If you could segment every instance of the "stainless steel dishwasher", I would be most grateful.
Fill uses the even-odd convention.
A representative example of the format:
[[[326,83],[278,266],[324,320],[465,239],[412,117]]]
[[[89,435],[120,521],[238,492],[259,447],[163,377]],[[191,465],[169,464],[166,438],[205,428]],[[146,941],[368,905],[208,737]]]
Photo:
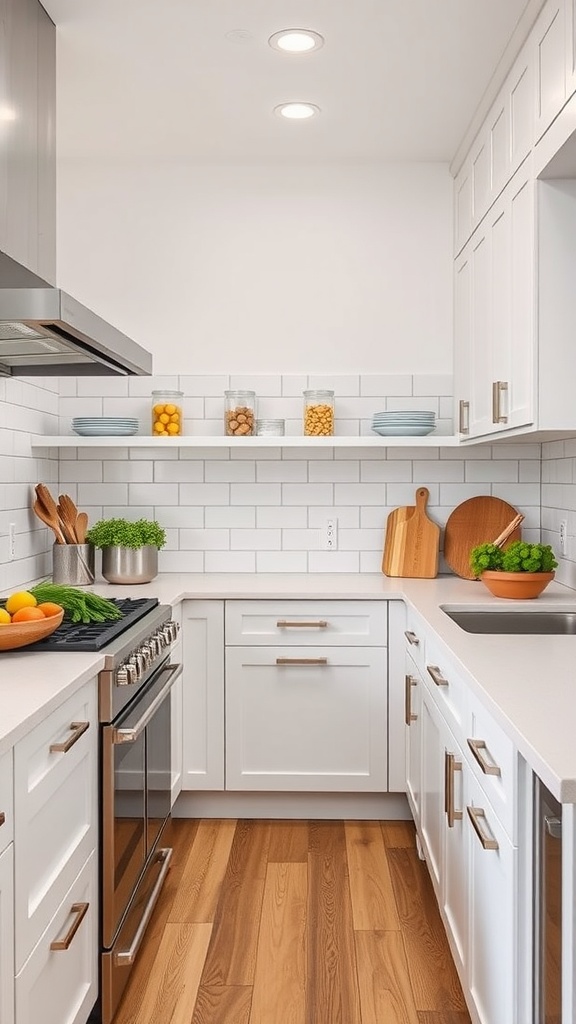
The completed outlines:
[[[562,807],[540,780],[536,778],[534,796],[534,877],[535,881],[534,930],[534,1024],[561,1024],[562,940],[561,930],[562,876]]]

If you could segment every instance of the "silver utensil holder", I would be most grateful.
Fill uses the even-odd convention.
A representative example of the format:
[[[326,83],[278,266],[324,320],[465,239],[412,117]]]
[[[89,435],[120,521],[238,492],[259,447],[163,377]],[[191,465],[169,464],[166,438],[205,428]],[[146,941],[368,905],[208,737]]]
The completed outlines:
[[[53,567],[52,577],[55,584],[60,584],[76,586],[81,586],[93,584],[95,579],[95,557],[94,546],[90,544],[75,545],[71,544],[54,544],[52,549],[53,555],[52,561]]]

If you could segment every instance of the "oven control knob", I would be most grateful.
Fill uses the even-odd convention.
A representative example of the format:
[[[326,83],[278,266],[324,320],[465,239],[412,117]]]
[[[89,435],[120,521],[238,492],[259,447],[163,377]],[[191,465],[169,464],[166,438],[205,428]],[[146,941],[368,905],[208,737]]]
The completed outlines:
[[[128,666],[131,666],[134,670],[136,674],[136,680],[139,681],[142,677],[144,670],[144,662],[142,657],[139,652],[135,652],[135,653],[131,655],[128,661]]]
[[[139,649],[137,653],[141,658],[143,662],[143,668],[144,670],[150,667],[152,663],[152,651],[148,643],[144,643]]]
[[[158,634],[155,634],[149,639],[148,644],[152,652],[153,660],[157,659],[161,655],[162,646]]]
[[[169,643],[173,642],[177,639],[179,630],[179,623],[171,620],[165,624],[164,632],[166,636]]]
[[[137,682],[137,671],[135,665],[128,663],[123,663],[118,669],[116,673],[116,684],[121,686],[124,685],[131,685]]]

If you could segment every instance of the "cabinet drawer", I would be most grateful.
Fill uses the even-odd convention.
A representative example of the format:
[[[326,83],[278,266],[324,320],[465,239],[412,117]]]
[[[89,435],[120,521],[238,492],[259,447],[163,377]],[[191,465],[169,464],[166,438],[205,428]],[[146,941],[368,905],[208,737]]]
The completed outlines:
[[[516,750],[513,743],[473,694],[469,694],[465,747],[475,778],[490,802],[511,839],[515,843],[516,829],[516,817],[515,813],[518,775]]]
[[[226,601],[225,635],[227,645],[307,645],[346,646],[355,645],[378,646],[387,645],[387,602],[349,601],[283,601]]]
[[[96,686],[94,682],[83,688],[18,743],[14,750],[15,804],[18,811],[15,821],[15,845],[18,852],[15,869],[15,905],[16,971],[20,969],[56,911],[68,889],[97,843],[97,745]],[[79,730],[86,722],[89,726],[84,732]],[[68,746],[67,750],[52,748]]]
[[[98,954],[97,869],[96,854],[92,853],[67,892],[31,954],[16,978],[16,1018],[22,1022],[42,1022],[46,1024],[84,1024],[98,994]]]
[[[406,626],[404,632],[405,648],[407,653],[414,663],[417,669],[421,672],[425,670],[426,649],[425,638],[425,633],[418,619],[408,611],[406,618]]]
[[[226,660],[226,790],[326,791],[384,791],[387,787],[387,712],[386,649],[291,647],[268,649],[253,647],[227,648]]]
[[[431,690],[449,726],[453,730],[457,740],[462,736],[465,726],[468,695],[468,691],[458,671],[455,667],[451,659],[440,646],[428,640],[426,648],[425,666],[422,674],[427,688]]]
[[[11,749],[0,758],[0,852],[6,848],[13,839],[13,753]]]

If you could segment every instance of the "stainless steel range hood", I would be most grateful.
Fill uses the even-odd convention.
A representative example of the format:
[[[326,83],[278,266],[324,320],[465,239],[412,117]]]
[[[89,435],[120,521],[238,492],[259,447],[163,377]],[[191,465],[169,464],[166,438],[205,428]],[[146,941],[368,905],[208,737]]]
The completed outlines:
[[[52,286],[0,251],[0,376],[65,376],[151,375],[152,371],[152,357],[150,353],[63,291]]]

